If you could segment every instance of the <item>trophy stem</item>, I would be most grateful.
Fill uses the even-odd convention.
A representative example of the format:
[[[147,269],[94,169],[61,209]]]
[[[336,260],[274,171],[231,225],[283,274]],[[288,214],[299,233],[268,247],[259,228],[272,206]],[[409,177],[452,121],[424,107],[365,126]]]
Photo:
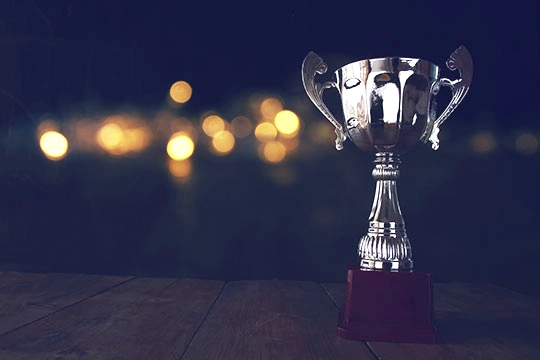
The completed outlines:
[[[398,199],[396,181],[399,177],[399,166],[400,162],[399,155],[388,152],[378,152],[374,161],[375,165],[372,174],[377,182],[373,204],[369,220],[368,233],[359,241],[358,252],[360,259],[360,267],[364,269],[412,270],[413,266],[411,247],[406,232],[405,226]]]

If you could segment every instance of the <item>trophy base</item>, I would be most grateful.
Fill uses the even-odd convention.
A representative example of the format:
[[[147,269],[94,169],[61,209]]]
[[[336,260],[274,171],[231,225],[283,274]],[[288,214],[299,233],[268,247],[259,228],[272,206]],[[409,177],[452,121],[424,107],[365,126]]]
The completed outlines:
[[[348,269],[347,277],[346,298],[344,306],[340,311],[337,330],[337,335],[346,339],[394,342],[427,343],[436,343],[436,330],[433,323],[433,294],[431,274],[419,272],[396,272],[385,270],[364,270],[355,266]]]

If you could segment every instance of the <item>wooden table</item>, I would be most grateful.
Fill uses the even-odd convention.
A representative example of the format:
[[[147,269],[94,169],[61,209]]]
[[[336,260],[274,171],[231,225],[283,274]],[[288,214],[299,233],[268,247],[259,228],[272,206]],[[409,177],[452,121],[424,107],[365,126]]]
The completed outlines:
[[[227,282],[208,280],[160,278],[147,278],[70,274],[39,274],[6,272],[0,274],[0,359],[221,359],[460,359],[540,359],[540,300],[487,284],[435,284],[435,313],[441,344],[433,345],[351,341],[335,336],[338,307],[344,298],[344,284],[320,284],[312,282],[271,280]]]

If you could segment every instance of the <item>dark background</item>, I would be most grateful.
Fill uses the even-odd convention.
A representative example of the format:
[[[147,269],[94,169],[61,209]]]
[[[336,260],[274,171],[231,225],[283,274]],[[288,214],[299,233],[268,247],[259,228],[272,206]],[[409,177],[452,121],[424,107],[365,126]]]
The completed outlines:
[[[309,126],[325,121],[306,97],[299,78],[303,57],[312,49],[325,58],[331,70],[361,58],[389,56],[420,57],[442,65],[450,53],[462,43],[472,52],[475,68],[471,92],[441,130],[441,148],[436,152],[423,144],[403,158],[400,197],[417,269],[434,273],[436,281],[486,281],[539,296],[538,284],[540,176],[540,152],[532,146],[526,154],[515,150],[515,138],[522,133],[540,137],[538,101],[538,9],[535,1],[521,0],[481,6],[473,2],[316,2],[299,0],[263,2],[146,1],[136,2],[88,1],[21,1],[0,3],[0,266],[2,270],[50,271],[237,279],[270,278],[343,281],[347,263],[354,259],[358,239],[365,232],[374,189],[370,158],[347,142],[342,153],[334,150],[331,143],[315,145],[307,139]],[[301,117],[303,125],[298,151],[277,166],[259,160],[253,139],[241,140],[228,156],[215,156],[200,144],[192,158],[193,171],[189,178],[179,182],[167,172],[166,138],[157,138],[146,151],[128,156],[112,156],[100,151],[86,151],[75,144],[66,157],[56,163],[45,158],[39,148],[35,130],[44,119],[54,118],[61,130],[69,129],[74,120],[85,116],[97,124],[108,114],[128,110],[148,119],[165,110],[188,118],[200,129],[200,116],[210,109],[229,118],[252,111],[252,99],[274,95]],[[168,89],[175,80],[187,80],[193,87],[193,98],[181,107],[172,107],[167,100]],[[444,69],[442,74],[452,79],[458,75]]]

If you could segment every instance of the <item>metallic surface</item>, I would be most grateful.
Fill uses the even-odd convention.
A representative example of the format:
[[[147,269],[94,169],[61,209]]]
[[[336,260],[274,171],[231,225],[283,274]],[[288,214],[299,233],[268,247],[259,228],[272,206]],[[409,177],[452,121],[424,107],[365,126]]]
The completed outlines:
[[[399,155],[408,151],[418,143],[430,141],[434,150],[439,148],[438,132],[440,126],[450,115],[465,97],[471,82],[473,69],[471,56],[467,49],[462,46],[451,54],[447,62],[447,68],[460,72],[460,78],[454,81],[440,77],[440,70],[438,66],[426,60],[396,57],[363,60],[351,63],[340,68],[334,73],[334,80],[321,83],[315,81],[315,74],[326,74],[327,66],[317,54],[310,52],[304,60],[302,68],[302,81],[309,98],[334,126],[337,135],[336,148],[341,150],[347,137],[360,149],[376,153],[373,176],[377,181],[374,201],[369,221],[368,233],[361,238],[358,249],[361,268],[371,269],[410,270],[413,266],[410,243],[406,233],[397,195],[396,181],[399,176]],[[340,93],[344,118],[341,124],[324,103],[322,97],[324,90],[334,86]],[[453,95],[449,104],[439,117],[436,116],[436,97],[442,85],[450,87]]]
[[[399,157],[389,153],[377,153],[372,174],[377,181],[375,195],[369,220],[369,225],[367,234],[361,238],[358,247],[358,253],[360,257],[360,265],[364,268],[397,270],[402,269],[413,269],[411,246],[406,231],[398,199],[396,181],[399,177]]]
[[[334,115],[330,111],[325,104],[322,98],[324,90],[331,87],[335,87],[335,82],[329,81],[322,83],[315,82],[314,75],[316,74],[324,74],[327,70],[327,66],[319,56],[312,52],[310,52],[304,60],[302,67],[302,79],[305,90],[308,96],[317,107],[327,118],[334,126],[337,137],[335,143],[336,149],[340,151],[343,147],[342,142],[346,140],[346,136],[341,125]]]

